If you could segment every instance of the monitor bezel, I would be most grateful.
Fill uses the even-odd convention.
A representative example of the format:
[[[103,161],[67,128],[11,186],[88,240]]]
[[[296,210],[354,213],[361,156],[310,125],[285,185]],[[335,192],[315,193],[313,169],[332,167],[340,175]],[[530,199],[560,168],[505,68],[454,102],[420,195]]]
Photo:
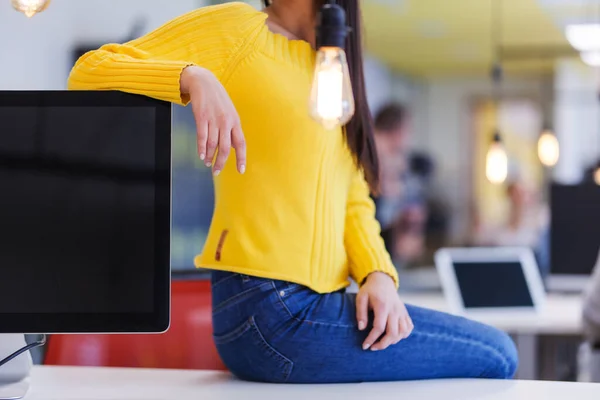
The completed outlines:
[[[155,161],[154,170],[156,178],[155,183],[155,212],[156,227],[155,232],[154,311],[150,313],[0,313],[0,333],[66,333],[161,333],[168,329],[170,320],[171,267],[170,262],[171,210],[171,188],[172,182],[171,153],[172,107],[170,103],[138,95],[115,91],[0,91],[0,107],[96,107],[151,107],[155,109]]]
[[[444,248],[437,251],[435,255],[435,263],[442,285],[443,291],[451,312],[455,314],[476,317],[482,315],[515,315],[521,313],[528,315],[539,313],[543,307],[545,298],[545,291],[539,270],[533,253],[530,248],[518,247],[496,247],[492,248],[482,247],[472,248]],[[509,306],[495,307],[466,307],[463,301],[463,297],[459,286],[454,267],[454,262],[482,262],[486,263],[503,262],[518,262],[521,266],[534,306],[527,306],[513,307]]]

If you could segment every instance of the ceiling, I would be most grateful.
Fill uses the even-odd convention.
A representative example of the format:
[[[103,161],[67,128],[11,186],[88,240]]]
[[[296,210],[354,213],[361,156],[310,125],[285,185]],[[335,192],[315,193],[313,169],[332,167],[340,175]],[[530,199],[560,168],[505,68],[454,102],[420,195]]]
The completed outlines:
[[[487,73],[493,60],[496,46],[492,45],[492,26],[501,26],[499,30],[493,29],[499,37],[501,59],[507,73],[538,74],[551,71],[554,58],[577,55],[569,45],[564,36],[562,27],[565,23],[598,17],[600,5],[600,0],[366,0],[362,2],[366,34],[366,45],[369,53],[381,59],[395,69],[412,75],[425,77],[460,74]]]

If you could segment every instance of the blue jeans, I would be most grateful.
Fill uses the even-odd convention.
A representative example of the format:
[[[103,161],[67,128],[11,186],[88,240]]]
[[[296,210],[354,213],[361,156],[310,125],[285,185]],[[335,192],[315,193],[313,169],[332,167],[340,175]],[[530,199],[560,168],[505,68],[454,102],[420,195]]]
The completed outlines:
[[[364,351],[361,346],[369,331],[358,331],[355,313],[355,295],[342,291],[326,294],[319,294],[301,285],[225,272],[212,272],[212,283],[214,339],[219,353],[224,363],[233,374],[244,380],[275,383],[334,383],[407,380],[445,378],[485,378],[508,379],[513,377],[517,367],[517,351],[510,337],[497,329],[459,317],[413,306],[406,305],[414,324],[414,330],[410,337],[382,351]]]

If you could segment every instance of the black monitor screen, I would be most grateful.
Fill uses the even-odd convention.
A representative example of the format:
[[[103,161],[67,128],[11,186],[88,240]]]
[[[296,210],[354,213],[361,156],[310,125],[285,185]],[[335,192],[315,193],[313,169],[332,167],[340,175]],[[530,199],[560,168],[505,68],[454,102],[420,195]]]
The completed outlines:
[[[534,303],[520,262],[453,262],[454,269],[465,308],[523,307],[532,307]]]
[[[590,275],[595,265],[600,248],[600,186],[592,183],[587,183],[579,185],[563,185],[553,184],[551,191],[551,244],[550,248],[551,264],[551,273],[563,275]]]
[[[169,192],[168,165],[159,165],[160,152],[157,148],[157,106],[150,102],[136,106],[118,105],[111,101],[92,105],[58,104],[49,101],[47,106],[6,105],[0,107],[0,278],[0,314],[62,317],[65,324],[78,331],[120,331],[128,327],[107,323],[111,316],[146,316],[148,321],[155,319],[159,308],[168,307],[168,300],[159,302],[157,297],[164,297],[165,271],[168,276]],[[87,329],[84,322],[93,318],[100,321],[104,318],[107,325]],[[78,327],[72,318],[83,317]],[[59,326],[51,331],[70,331]]]

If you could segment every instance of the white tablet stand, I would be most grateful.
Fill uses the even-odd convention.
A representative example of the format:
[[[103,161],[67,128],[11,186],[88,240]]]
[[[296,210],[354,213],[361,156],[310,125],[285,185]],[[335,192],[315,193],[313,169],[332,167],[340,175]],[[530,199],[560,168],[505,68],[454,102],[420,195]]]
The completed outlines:
[[[31,355],[29,351],[25,352],[7,362],[0,366],[0,400],[10,400],[23,398],[29,389],[29,375],[33,364]],[[24,334],[0,334],[0,361],[4,359],[17,351],[26,347],[27,345]]]

